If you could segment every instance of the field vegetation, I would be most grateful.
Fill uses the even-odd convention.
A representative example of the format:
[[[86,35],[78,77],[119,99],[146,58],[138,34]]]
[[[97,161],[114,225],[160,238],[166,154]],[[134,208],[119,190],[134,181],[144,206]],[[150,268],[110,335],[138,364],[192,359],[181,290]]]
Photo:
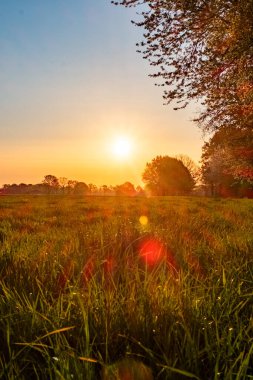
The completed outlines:
[[[0,379],[99,379],[103,368],[124,357],[140,360],[151,368],[155,379],[252,379],[253,337],[253,204],[251,200],[215,199],[183,197],[95,197],[47,195],[43,196],[0,196]]]

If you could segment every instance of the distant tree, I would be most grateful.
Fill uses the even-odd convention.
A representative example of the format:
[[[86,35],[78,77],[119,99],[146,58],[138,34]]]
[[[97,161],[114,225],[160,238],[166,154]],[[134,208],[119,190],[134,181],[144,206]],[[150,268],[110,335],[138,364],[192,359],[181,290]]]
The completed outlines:
[[[46,175],[44,178],[43,183],[54,189],[57,189],[59,186],[59,181],[57,177],[53,175]]]
[[[73,180],[68,180],[67,186],[67,190],[68,194],[72,194],[74,191],[74,189],[76,185],[78,182],[79,181]]]
[[[59,186],[61,189],[64,194],[66,190],[67,190],[69,181],[66,177],[65,177],[59,177],[58,181],[59,185]]]
[[[21,194],[25,194],[29,192],[29,185],[28,185],[24,183],[20,183],[18,186],[17,192]]]
[[[4,184],[3,187],[4,190],[8,190],[10,188],[11,184]]]
[[[241,127],[252,126],[253,118],[253,0],[141,0],[122,0],[113,2],[127,7],[144,6],[139,13],[142,17],[140,21],[133,23],[144,28],[144,40],[138,45],[145,58],[157,69],[155,73],[149,76],[162,80],[157,85],[165,86],[164,97],[165,102],[169,103],[175,100],[178,104],[176,109],[185,107],[190,100],[195,99],[202,101],[202,110],[197,120],[205,130],[216,130],[227,125],[237,128]]]
[[[111,188],[107,185],[102,185],[99,190],[100,190],[99,192],[103,195],[110,195],[111,193]]]
[[[97,186],[91,183],[89,183],[88,186],[90,194],[95,194],[99,191],[98,190]]]
[[[74,190],[74,194],[83,195],[87,194],[89,192],[89,188],[86,183],[82,182],[77,182],[75,185]]]
[[[5,194],[17,194],[18,192],[18,188],[19,188],[17,184],[4,184],[3,186],[3,190]]]
[[[42,183],[42,184],[40,183],[38,184],[31,184],[27,185],[29,186],[29,194],[43,194],[48,192],[48,189],[46,185]]]
[[[117,186],[116,189],[116,193],[117,195],[132,196],[136,195],[136,191],[134,185],[130,182],[126,181],[128,182],[126,182],[122,184]]]
[[[139,184],[136,188],[136,195],[140,196],[144,196],[145,195],[145,191]]]
[[[158,156],[153,159],[151,163],[147,163],[145,170],[142,176],[143,181],[146,185],[147,190],[153,195],[181,195],[190,193],[194,185],[194,181],[189,171],[180,160],[167,156]]]

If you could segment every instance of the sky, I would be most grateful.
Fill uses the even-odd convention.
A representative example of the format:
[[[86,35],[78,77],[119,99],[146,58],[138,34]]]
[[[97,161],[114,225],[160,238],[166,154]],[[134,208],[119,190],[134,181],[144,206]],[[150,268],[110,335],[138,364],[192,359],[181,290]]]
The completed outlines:
[[[40,183],[47,174],[99,185],[115,185],[129,181],[136,185],[142,185],[141,176],[146,164],[158,155],[169,155],[186,154],[197,163],[200,159],[203,142],[202,133],[191,120],[197,115],[197,109],[192,105],[183,110],[173,111],[173,105],[163,106],[162,89],[154,85],[154,80],[148,76],[153,70],[136,50],[136,43],[141,41],[143,30],[133,25],[130,20],[137,19],[136,10],[112,5],[110,0],[2,0],[0,7],[0,185],[15,183]],[[117,141],[124,138],[129,145],[127,149]]]

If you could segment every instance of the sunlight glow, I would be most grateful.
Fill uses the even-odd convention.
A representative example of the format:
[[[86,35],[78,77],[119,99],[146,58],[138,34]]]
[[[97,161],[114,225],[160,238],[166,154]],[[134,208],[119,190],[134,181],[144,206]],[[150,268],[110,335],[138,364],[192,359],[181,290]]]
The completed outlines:
[[[128,137],[122,136],[115,139],[112,144],[112,151],[115,157],[119,158],[120,159],[125,159],[129,157],[132,151],[132,144],[131,140]]]

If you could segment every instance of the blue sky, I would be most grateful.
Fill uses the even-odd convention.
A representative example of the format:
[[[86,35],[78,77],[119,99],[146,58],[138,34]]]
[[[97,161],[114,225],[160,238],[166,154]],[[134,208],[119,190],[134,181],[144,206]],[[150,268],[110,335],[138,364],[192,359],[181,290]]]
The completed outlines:
[[[197,162],[200,157],[202,142],[201,134],[191,120],[195,115],[195,110],[191,106],[187,110],[175,112],[172,106],[163,106],[161,89],[155,87],[152,79],[148,78],[151,69],[137,52],[135,44],[142,39],[142,30],[133,26],[130,20],[137,17],[134,9],[113,6],[109,0],[42,0],[10,0],[1,2],[0,9],[0,158],[1,165],[0,176],[0,183],[39,182],[46,173],[95,183],[99,185],[121,183],[126,179],[138,184],[146,162],[158,154],[187,154]],[[110,156],[110,142],[117,134],[126,135],[133,140],[135,149],[128,161],[123,163]]]

